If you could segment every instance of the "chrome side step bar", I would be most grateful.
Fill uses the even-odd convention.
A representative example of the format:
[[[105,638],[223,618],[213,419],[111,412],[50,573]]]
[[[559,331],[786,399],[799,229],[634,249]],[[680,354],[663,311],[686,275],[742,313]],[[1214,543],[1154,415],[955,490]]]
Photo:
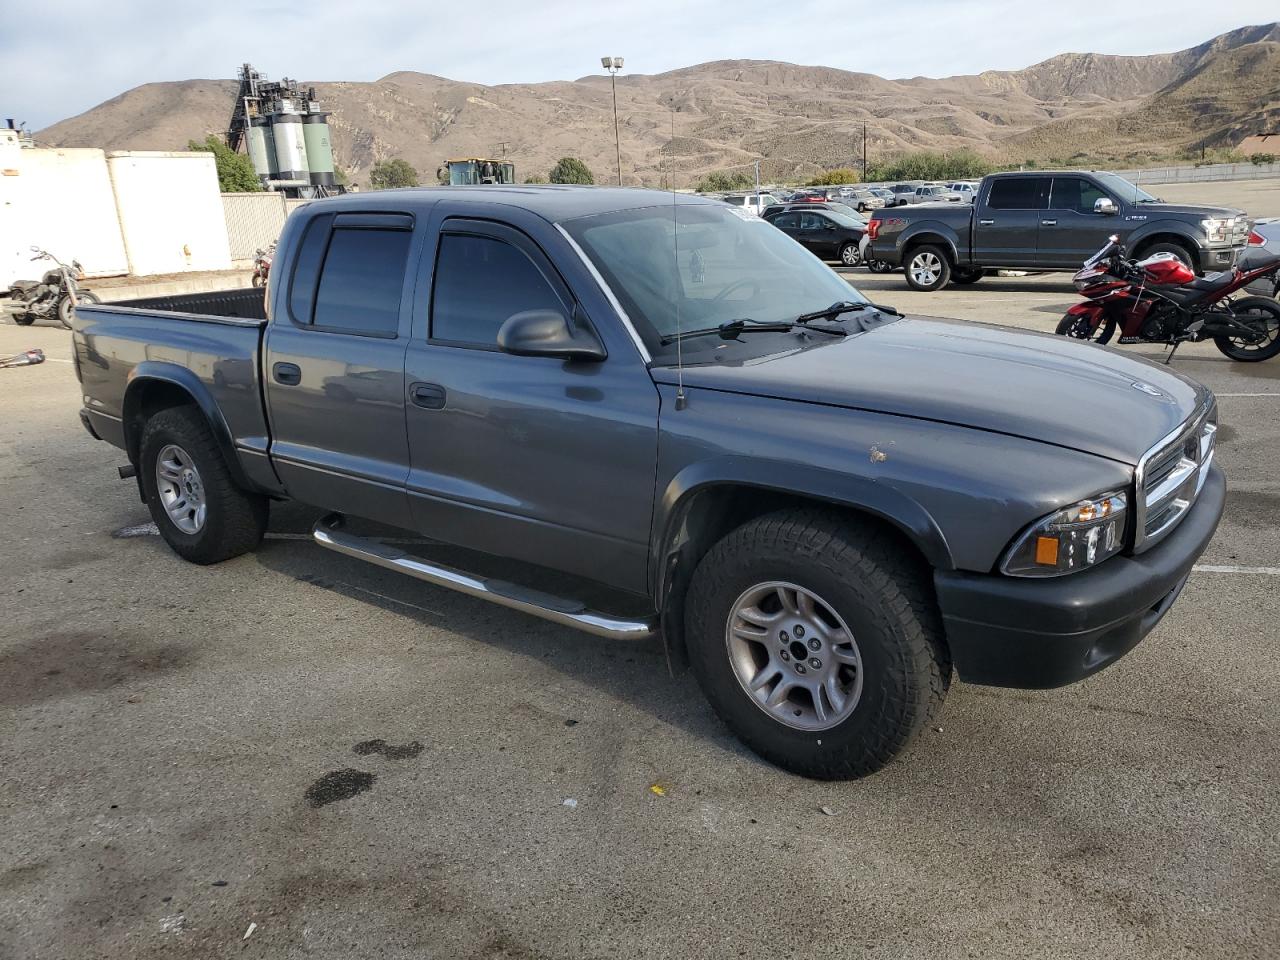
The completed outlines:
[[[313,538],[320,546],[432,584],[488,601],[607,639],[640,640],[654,636],[657,630],[656,618],[641,620],[624,620],[589,610],[579,602],[558,597],[503,581],[477,577],[452,568],[411,556],[393,546],[342,531],[344,519],[340,514],[330,514],[317,521],[313,529]]]

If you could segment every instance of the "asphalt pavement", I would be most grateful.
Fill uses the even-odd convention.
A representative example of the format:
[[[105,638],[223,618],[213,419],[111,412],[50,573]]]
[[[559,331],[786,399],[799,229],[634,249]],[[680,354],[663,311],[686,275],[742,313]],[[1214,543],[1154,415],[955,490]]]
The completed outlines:
[[[315,512],[293,505],[274,510],[268,539],[256,553],[206,569],[180,562],[150,530],[133,484],[114,477],[123,455],[83,432],[66,331],[0,322],[0,355],[41,346],[49,363],[0,372],[0,614],[0,958],[194,957],[685,958],[1275,958],[1280,951],[1280,363],[1233,365],[1208,345],[1181,349],[1173,363],[1219,393],[1219,458],[1231,486],[1225,520],[1176,606],[1149,638],[1119,664],[1075,686],[1041,693],[954,685],[940,720],[898,763],[862,782],[816,784],[773,769],[740,746],[712,714],[689,675],[670,676],[659,644],[604,642],[319,550],[306,536]],[[906,291],[900,276],[850,275],[870,297],[915,312],[1050,330],[1074,296],[1062,277],[996,279],[927,296]],[[1120,348],[1158,359],[1156,348]]]

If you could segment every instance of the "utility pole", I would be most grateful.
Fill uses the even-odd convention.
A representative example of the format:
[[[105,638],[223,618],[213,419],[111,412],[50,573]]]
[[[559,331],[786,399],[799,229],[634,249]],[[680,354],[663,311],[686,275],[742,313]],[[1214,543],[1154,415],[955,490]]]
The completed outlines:
[[[867,124],[863,121],[862,128],[862,179],[865,183],[867,179]]]
[[[617,185],[622,186],[622,179],[620,153],[620,138],[617,108],[616,87],[616,74],[624,65],[624,57],[601,57],[602,66],[610,73],[611,81],[615,134],[615,144],[617,168]]]
[[[757,158],[754,162],[755,172],[755,191],[757,198],[760,196],[760,160]]]

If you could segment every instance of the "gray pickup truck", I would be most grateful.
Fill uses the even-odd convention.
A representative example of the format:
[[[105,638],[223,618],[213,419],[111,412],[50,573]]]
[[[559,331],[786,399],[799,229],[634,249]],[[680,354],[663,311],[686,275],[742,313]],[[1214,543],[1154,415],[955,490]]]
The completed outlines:
[[[888,763],[937,712],[951,681],[1045,688],[1080,680],[1127,653],[1167,612],[1219,522],[1226,486],[1213,458],[1217,411],[1210,391],[1170,370],[1071,340],[953,321],[910,318],[870,303],[784,233],[713,200],[613,188],[483,186],[378,192],[321,200],[294,211],[283,230],[264,306],[260,291],[80,308],[74,320],[74,359],[88,432],[120,448],[163,537],[182,558],[207,565],[252,550],[264,535],[270,502],[293,499],[318,508],[313,538],[322,547],[615,641],[661,636],[673,664],[689,664],[719,715],[752,749],[788,770],[823,779],[862,776]],[[365,518],[487,554],[529,575],[501,579],[453,568],[355,530]]]
[[[1076,270],[1114,234],[1139,259],[1161,251],[1177,256],[1198,272],[1228,269],[1243,250],[1249,234],[1249,222],[1242,210],[1164,203],[1116,174],[1078,171],[1048,172],[995,173],[983,179],[971,204],[931,203],[876,212],[869,224],[869,258],[903,268],[908,286],[921,291],[937,291],[952,283],[976,283],[989,269]]]

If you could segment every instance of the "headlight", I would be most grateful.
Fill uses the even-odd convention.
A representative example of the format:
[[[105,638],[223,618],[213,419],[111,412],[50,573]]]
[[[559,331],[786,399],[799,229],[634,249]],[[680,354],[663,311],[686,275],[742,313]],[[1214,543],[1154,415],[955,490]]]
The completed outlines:
[[[1231,239],[1238,219],[1234,218],[1208,218],[1200,221],[1209,243],[1222,243]]]
[[[1007,575],[1025,577],[1047,577],[1063,575],[1092,567],[1120,551],[1123,547],[1127,513],[1127,494],[1117,491],[1079,502],[1056,512],[1034,524],[1017,538],[1006,553],[999,569]]]

